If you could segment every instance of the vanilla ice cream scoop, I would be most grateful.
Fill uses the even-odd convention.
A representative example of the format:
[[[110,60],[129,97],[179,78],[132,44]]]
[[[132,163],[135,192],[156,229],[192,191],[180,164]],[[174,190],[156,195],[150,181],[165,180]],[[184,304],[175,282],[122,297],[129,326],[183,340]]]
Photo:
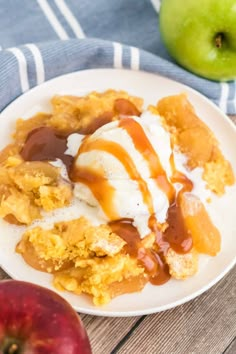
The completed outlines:
[[[142,238],[150,232],[149,225],[150,216],[154,215],[159,223],[165,222],[170,203],[175,195],[175,190],[169,179],[171,172],[170,157],[172,153],[169,134],[162,126],[160,117],[146,110],[140,117],[128,117],[107,124],[98,129],[95,133],[83,140],[76,155],[71,177],[75,184],[74,192],[76,197],[92,206],[97,207],[102,216],[108,221],[129,218],[133,220]]]

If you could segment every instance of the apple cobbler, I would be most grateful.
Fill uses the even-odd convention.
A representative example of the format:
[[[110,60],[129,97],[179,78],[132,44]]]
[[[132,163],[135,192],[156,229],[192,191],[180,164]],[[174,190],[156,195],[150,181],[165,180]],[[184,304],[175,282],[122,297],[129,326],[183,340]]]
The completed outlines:
[[[225,193],[225,187],[234,185],[234,176],[230,163],[224,158],[214,134],[197,116],[192,106],[184,94],[162,98],[156,105],[143,110],[143,100],[122,91],[107,90],[103,93],[93,92],[84,97],[66,96],[56,96],[51,99],[52,108],[51,113],[39,113],[29,119],[17,119],[13,141],[0,152],[0,215],[6,222],[22,228],[22,237],[15,249],[32,268],[52,274],[54,286],[58,289],[70,291],[76,294],[90,294],[95,305],[103,305],[118,295],[142,290],[147,282],[157,285],[163,284],[171,278],[184,279],[195,274],[198,269],[198,255],[202,253],[212,256],[217,255],[221,247],[220,233],[210,219],[202,196],[195,193],[195,187],[201,180],[208,192],[220,196]],[[62,218],[52,219],[60,210]]]

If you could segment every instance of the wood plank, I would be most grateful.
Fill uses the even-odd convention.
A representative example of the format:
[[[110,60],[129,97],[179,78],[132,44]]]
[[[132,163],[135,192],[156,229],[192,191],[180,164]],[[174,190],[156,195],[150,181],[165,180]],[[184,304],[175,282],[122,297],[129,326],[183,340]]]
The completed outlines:
[[[132,327],[138,321],[139,317],[117,318],[100,317],[90,316],[87,315],[82,319],[90,339],[91,344],[92,348],[93,354],[107,354],[111,353],[112,349],[116,346],[129,331]]]

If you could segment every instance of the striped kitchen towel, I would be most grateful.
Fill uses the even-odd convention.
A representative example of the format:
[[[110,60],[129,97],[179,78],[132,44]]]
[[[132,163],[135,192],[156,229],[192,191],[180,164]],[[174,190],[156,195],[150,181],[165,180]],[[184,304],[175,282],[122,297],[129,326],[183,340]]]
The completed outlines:
[[[114,1],[104,0],[7,0],[0,0],[0,111],[17,97],[31,88],[47,80],[66,73],[91,68],[127,68],[152,72],[171,78],[195,88],[216,103],[225,113],[236,114],[236,82],[216,83],[196,76],[188,72],[174,63],[168,55],[161,41],[158,29],[158,15],[160,4],[160,0],[118,0]]]

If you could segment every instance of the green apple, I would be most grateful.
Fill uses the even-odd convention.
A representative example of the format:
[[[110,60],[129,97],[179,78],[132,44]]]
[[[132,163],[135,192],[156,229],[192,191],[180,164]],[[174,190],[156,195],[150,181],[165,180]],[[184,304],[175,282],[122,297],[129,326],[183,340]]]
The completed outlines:
[[[160,29],[163,40],[171,56],[181,65],[187,69],[199,75],[212,80],[228,81],[236,78],[236,0],[187,0],[183,1],[177,0],[162,0],[160,12]]]

